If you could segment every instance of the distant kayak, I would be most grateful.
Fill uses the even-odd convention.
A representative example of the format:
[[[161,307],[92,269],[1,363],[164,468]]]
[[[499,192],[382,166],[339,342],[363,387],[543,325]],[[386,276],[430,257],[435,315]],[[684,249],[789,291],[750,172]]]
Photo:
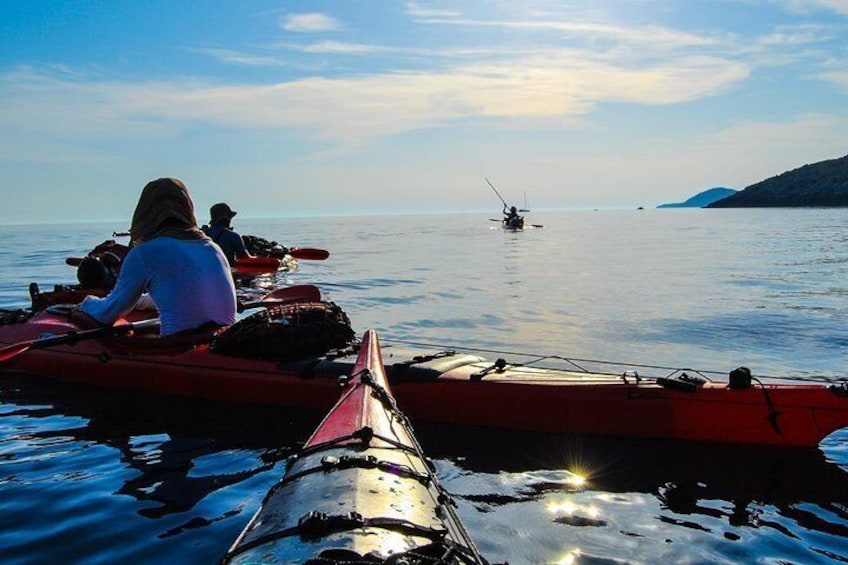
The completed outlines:
[[[499,222],[502,229],[509,231],[522,231],[531,228],[536,229],[545,227],[544,225],[538,224],[526,224],[523,217],[520,217],[509,222],[506,218],[502,220],[492,218],[488,219],[493,222]]]
[[[222,563],[379,563],[481,565],[486,563],[459,519],[450,496],[442,487],[413,434],[410,423],[398,408],[392,396],[384,370],[377,333],[370,329],[364,335],[358,355],[339,400],[322,421],[300,453],[289,459],[284,477],[266,496],[261,506],[227,553]]]
[[[521,216],[515,216],[517,217],[506,218],[502,221],[504,229],[516,230],[520,230],[524,229],[524,218]]]

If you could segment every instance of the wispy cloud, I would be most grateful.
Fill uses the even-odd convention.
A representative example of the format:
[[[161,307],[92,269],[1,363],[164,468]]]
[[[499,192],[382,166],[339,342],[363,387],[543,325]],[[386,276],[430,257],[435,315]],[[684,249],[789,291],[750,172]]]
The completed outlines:
[[[807,23],[800,23],[793,25],[785,25],[777,26],[772,33],[759,38],[759,43],[787,46],[793,46],[819,44],[837,40],[841,31],[837,31],[833,26],[821,24]]]
[[[591,38],[621,41],[645,45],[650,44],[662,44],[668,48],[684,46],[701,46],[717,44],[717,39],[710,37],[658,26],[626,27],[607,24],[577,21],[535,20],[515,20],[511,21],[476,19],[441,18],[432,17],[420,19],[418,23],[472,27],[505,28],[532,31],[553,31]]]
[[[492,57],[514,59],[534,55],[549,53],[563,53],[564,49],[548,49],[537,47],[499,46],[443,47],[401,47],[397,46],[355,43],[336,41],[324,41],[320,42],[300,44],[288,42],[279,42],[269,45],[268,49],[279,49],[318,54],[365,55],[371,54],[408,56],[417,58],[424,57],[428,58],[426,62],[432,66],[441,61],[448,61],[457,59],[480,60]]]
[[[406,10],[409,15],[416,18],[441,17],[460,17],[462,13],[454,10],[435,8],[429,8],[418,2],[406,2]]]
[[[391,51],[392,49],[372,45],[342,42],[338,41],[325,41],[303,46],[291,46],[294,48],[307,53],[347,54],[353,54],[358,55],[378,52],[383,51]]]
[[[848,71],[833,71],[829,72],[821,73],[817,76],[821,79],[836,85],[841,88],[848,94]]]
[[[247,53],[240,51],[231,49],[211,48],[194,48],[189,51],[200,54],[205,55],[224,63],[244,66],[259,67],[270,67],[283,66],[286,64],[278,57],[267,55],[260,55]]]
[[[287,31],[308,33],[332,31],[339,29],[343,27],[340,21],[330,16],[320,13],[305,13],[303,14],[288,14],[281,17],[280,22],[281,27]]]
[[[52,116],[49,128],[54,131],[80,127],[76,115],[91,128],[102,119],[105,131],[121,131],[123,135],[133,125],[202,122],[246,129],[297,128],[318,139],[343,144],[362,144],[373,138],[444,125],[466,119],[524,120],[544,118],[551,120],[547,127],[566,127],[569,121],[585,115],[601,102],[621,102],[653,105],[678,103],[710,95],[747,76],[748,69],[742,64],[715,58],[689,57],[659,65],[627,69],[606,64],[553,59],[527,59],[513,65],[466,65],[442,72],[391,72],[351,78],[309,78],[265,86],[247,85],[219,86],[197,82],[138,83],[84,82],[25,72],[1,77],[0,88],[6,110],[0,111],[0,124],[15,123],[18,128],[37,128],[46,114]],[[123,120],[128,128],[115,128],[115,119]]]

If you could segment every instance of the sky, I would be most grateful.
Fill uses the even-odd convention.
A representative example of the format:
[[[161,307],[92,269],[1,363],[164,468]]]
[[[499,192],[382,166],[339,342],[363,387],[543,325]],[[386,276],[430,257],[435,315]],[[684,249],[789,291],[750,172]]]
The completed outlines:
[[[486,177],[509,203],[535,210],[630,209],[682,201],[710,187],[741,188],[800,166],[848,155],[848,0],[606,0],[590,1],[507,0],[401,1],[379,0],[135,0],[0,0],[0,224],[128,220],[147,181],[169,175],[187,183],[202,224],[212,203],[226,200],[243,218],[383,213],[500,212],[502,205]]]

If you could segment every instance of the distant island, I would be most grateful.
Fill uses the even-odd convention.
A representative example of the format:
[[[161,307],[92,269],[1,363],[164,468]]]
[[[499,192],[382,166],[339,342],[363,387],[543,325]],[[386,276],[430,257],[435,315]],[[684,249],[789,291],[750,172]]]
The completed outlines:
[[[767,207],[841,207],[848,206],[848,155],[843,157],[805,165],[749,186],[740,191],[727,188],[714,188],[704,191],[681,203],[662,204],[656,208],[674,208],[693,207],[716,208]]]
[[[701,208],[705,207],[717,201],[737,193],[737,190],[729,188],[715,187],[701,192],[685,201],[678,203],[673,203],[661,204],[656,208],[690,208],[694,207]]]
[[[840,158],[809,164],[749,186],[738,192],[706,206],[710,208],[770,207],[839,207],[848,206],[848,155]]]

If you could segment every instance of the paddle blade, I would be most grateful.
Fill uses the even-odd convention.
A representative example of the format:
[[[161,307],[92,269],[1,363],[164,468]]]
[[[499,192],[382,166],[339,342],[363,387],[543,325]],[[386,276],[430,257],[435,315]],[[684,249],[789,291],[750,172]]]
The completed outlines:
[[[84,258],[76,257],[67,257],[65,260],[66,264],[70,266],[78,266],[82,263],[83,259]]]
[[[317,286],[308,284],[302,284],[276,289],[263,296],[262,301],[273,300],[293,302],[317,302],[321,300],[321,294],[320,290]]]
[[[317,248],[299,247],[294,247],[289,250],[289,254],[295,259],[308,260],[326,260],[331,254],[326,250]]]
[[[0,348],[0,363],[3,363],[14,358],[23,353],[29,350],[33,342],[31,341],[26,341],[13,344]]]
[[[256,274],[273,273],[280,269],[281,263],[279,259],[272,257],[247,257],[236,259],[231,266],[240,273],[251,274]]]
[[[280,288],[270,292],[257,301],[237,304],[239,312],[249,309],[277,304],[285,304],[301,302],[319,302],[321,298],[320,290],[315,285],[295,285],[293,286]]]

